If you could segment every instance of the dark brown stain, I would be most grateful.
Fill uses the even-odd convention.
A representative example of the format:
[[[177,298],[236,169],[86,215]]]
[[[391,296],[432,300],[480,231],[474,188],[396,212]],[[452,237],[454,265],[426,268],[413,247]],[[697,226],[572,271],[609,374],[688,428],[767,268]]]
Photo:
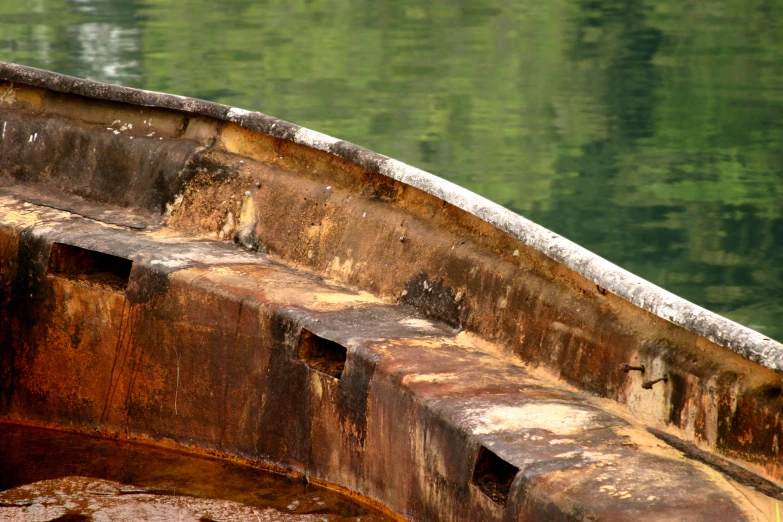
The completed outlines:
[[[401,299],[401,303],[411,306],[428,317],[441,321],[454,328],[460,328],[467,318],[463,312],[465,308],[456,300],[454,291],[445,285],[443,279],[433,279],[425,272],[421,272],[409,280],[405,287],[404,293]]]
[[[134,263],[129,276],[129,282],[126,291],[126,297],[128,301],[134,304],[144,304],[167,294],[169,283],[169,271],[158,267],[151,267],[150,265],[142,263]]]
[[[141,208],[158,213],[164,212],[166,203],[171,201],[186,180],[181,177],[190,158],[199,151],[200,144],[185,140],[164,140],[137,134],[131,139],[127,133],[114,134],[114,131],[76,124],[69,119],[35,114],[4,108],[4,120],[8,122],[6,138],[3,142],[4,154],[0,161],[0,171],[19,182],[45,184],[87,200]]]
[[[729,477],[741,484],[752,488],[768,496],[783,501],[783,490],[778,485],[759,476],[727,460],[702,450],[692,444],[677,438],[665,432],[652,428],[648,428],[649,432],[661,440],[683,453],[687,458],[701,462]]]
[[[364,181],[365,185],[361,193],[362,197],[368,198],[380,202],[393,202],[398,199],[402,188],[400,184],[388,179],[384,180],[380,179],[376,176],[372,176],[368,173],[365,177]]]
[[[670,402],[669,417],[668,422],[680,427],[682,410],[689,404],[690,397],[688,396],[687,383],[683,377],[676,373],[670,372],[667,377],[670,391]]]
[[[11,286],[11,294],[6,311],[11,327],[7,333],[11,345],[4,346],[0,356],[3,378],[3,387],[0,391],[0,408],[7,412],[16,391],[16,386],[22,372],[33,364],[37,353],[35,340],[39,332],[39,324],[46,324],[48,317],[54,312],[51,294],[45,282],[46,264],[51,244],[45,237],[36,234],[33,229],[25,229],[18,234],[18,246],[16,254],[16,277]]]
[[[340,384],[337,398],[341,417],[352,426],[351,432],[356,434],[356,443],[364,446],[367,426],[367,411],[369,390],[371,382],[379,356],[371,351],[358,347],[352,351],[349,365],[347,366]]]
[[[273,316],[271,331],[271,345],[279,348],[271,353],[267,376],[268,386],[258,427],[258,444],[256,448],[258,456],[289,465],[303,470],[309,460],[311,441],[310,437],[312,413],[310,409],[309,392],[309,375],[311,370],[301,361],[295,355],[301,331],[299,323],[284,313]]]

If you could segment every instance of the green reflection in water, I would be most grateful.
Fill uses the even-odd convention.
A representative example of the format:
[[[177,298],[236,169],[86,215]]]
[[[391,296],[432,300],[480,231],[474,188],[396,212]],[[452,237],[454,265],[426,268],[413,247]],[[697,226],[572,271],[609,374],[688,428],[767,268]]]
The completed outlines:
[[[436,173],[523,214],[669,290],[778,339],[783,339],[783,124],[783,28],[779,22],[783,0],[644,1],[640,0],[553,0],[548,2],[319,0],[202,0],[194,1],[0,0],[0,58],[104,81],[204,98],[263,112],[346,139]]]

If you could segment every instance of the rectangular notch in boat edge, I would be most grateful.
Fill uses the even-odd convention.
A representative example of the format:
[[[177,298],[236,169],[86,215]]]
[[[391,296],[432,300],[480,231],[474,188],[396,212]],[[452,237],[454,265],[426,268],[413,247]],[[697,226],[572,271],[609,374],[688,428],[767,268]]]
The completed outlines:
[[[493,452],[482,445],[479,449],[476,459],[473,474],[471,481],[482,492],[494,502],[502,506],[506,506],[512,483],[519,471],[519,468],[505,461]]]
[[[47,268],[47,275],[77,282],[99,288],[116,292],[124,292],[127,288],[133,262],[131,260],[105,253],[62,243],[54,242],[51,248]]]
[[[304,328],[303,327],[301,334],[297,352],[298,358],[304,362],[309,368],[337,379],[341,378],[347,358],[347,348],[338,343],[333,341],[319,336]]]

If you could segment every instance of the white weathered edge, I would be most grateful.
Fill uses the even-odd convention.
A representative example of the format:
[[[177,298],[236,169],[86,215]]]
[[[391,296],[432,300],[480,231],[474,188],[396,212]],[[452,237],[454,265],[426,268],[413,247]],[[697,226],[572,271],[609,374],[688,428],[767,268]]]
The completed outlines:
[[[378,173],[423,191],[476,216],[500,229],[614,294],[645,310],[773,370],[783,373],[783,345],[758,332],[699,306],[664,289],[624,269],[571,241],[481,196],[442,178],[389,157],[379,165]],[[332,154],[331,146],[342,140],[301,127],[291,141]]]

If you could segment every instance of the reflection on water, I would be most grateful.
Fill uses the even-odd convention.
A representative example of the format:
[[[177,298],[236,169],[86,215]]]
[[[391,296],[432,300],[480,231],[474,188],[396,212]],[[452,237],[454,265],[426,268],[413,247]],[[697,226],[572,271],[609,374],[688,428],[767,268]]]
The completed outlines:
[[[624,0],[554,0],[550,2],[437,1],[423,4],[409,0],[395,2],[316,0],[192,0],[177,2],[166,0],[0,0],[0,58],[106,81],[200,97],[268,113],[355,142],[451,179],[552,229],[669,290],[781,340],[783,335],[783,182],[783,30],[778,13],[783,0],[711,0],[703,2]]]
[[[221,460],[212,459],[131,443],[56,431],[0,423],[0,520],[66,520],[58,517],[71,516],[68,520],[264,520],[275,521],[382,522],[387,519],[366,509],[329,490],[310,485],[301,480],[269,473]]]

